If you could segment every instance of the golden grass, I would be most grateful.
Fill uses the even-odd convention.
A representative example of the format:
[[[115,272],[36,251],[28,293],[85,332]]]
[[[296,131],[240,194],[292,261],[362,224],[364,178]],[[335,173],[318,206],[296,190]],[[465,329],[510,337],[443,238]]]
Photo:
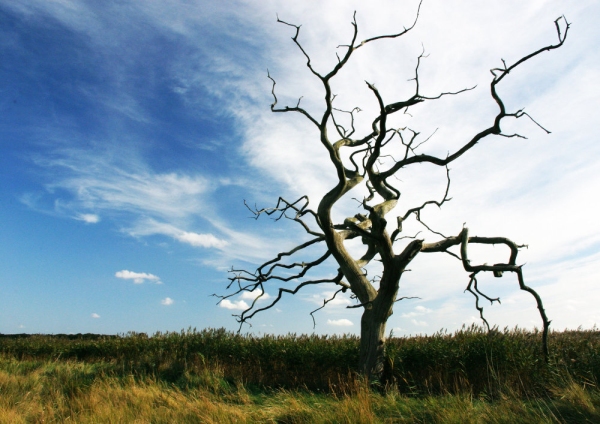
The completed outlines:
[[[158,333],[151,337],[133,333],[121,336],[76,335],[72,336],[0,336],[0,423],[332,423],[559,423],[600,422],[600,391],[594,384],[600,380],[600,333],[596,330],[553,333],[551,362],[546,364],[539,357],[539,333],[516,330],[486,332],[472,326],[456,332],[389,340],[386,385],[375,391],[353,373],[357,361],[358,339],[354,337],[289,336],[240,336],[221,330],[188,331],[179,333]]]
[[[222,370],[207,371],[197,379],[197,385],[183,389],[155,378],[112,375],[101,370],[97,365],[71,361],[31,362],[0,358],[0,423],[251,423],[493,423],[600,422],[600,393],[593,387],[566,381],[563,387],[555,386],[547,398],[523,399],[505,393],[501,399],[492,402],[475,398],[467,394],[418,397],[408,397],[395,391],[383,394],[372,391],[362,380],[350,377],[339,378],[336,388],[327,394],[296,390],[251,391],[240,383],[227,383],[222,380]]]

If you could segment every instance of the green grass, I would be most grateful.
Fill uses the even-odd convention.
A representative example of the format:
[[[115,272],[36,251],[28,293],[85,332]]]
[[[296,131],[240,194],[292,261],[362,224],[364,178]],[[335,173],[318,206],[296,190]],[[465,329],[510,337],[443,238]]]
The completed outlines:
[[[432,336],[391,339],[387,347],[388,361],[381,390],[372,390],[356,376],[358,341],[356,337],[295,336],[263,337],[242,336],[221,330],[185,331],[180,333],[130,334],[119,336],[96,336],[92,335],[0,337],[0,423],[39,422],[253,422],[307,423],[318,422],[458,422],[463,423],[600,422],[600,391],[596,386],[600,372],[600,334],[596,331],[557,332],[551,335],[551,358],[547,365],[540,357],[539,334],[516,329],[488,332],[471,326],[453,334],[439,333]]]

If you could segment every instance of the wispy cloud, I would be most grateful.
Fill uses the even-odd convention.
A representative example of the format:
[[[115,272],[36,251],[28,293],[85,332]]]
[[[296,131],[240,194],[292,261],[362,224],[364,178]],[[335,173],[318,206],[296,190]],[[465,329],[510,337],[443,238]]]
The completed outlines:
[[[130,212],[138,214],[149,214],[166,219],[186,218],[191,214],[201,212],[204,199],[202,195],[211,189],[209,182],[204,176],[187,174],[180,172],[158,173],[151,170],[137,158],[135,153],[126,151],[110,152],[105,150],[93,151],[69,148],[55,151],[53,155],[38,156],[34,158],[36,163],[48,168],[55,168],[63,177],[47,185],[48,190],[52,193],[58,190],[65,190],[72,195],[72,199],[66,199],[63,203],[68,207]]]
[[[128,280],[132,280],[136,284],[143,284],[147,280],[156,282],[156,284],[161,284],[161,280],[158,276],[148,273],[143,273],[135,272],[127,270],[123,270],[115,273],[115,277],[122,279]]]
[[[340,319],[334,320],[328,319],[327,322],[328,325],[337,326],[349,327],[354,325],[353,322],[347,319]]]
[[[100,218],[98,215],[94,214],[79,214],[76,219],[83,221],[89,224],[92,224],[100,222]]]
[[[50,169],[56,169],[54,181],[48,184],[46,196],[39,193],[27,193],[21,197],[22,202],[37,210],[43,210],[45,196],[53,198],[52,207],[53,213],[74,217],[89,223],[99,222],[99,215],[78,211],[83,210],[95,210],[100,211],[120,226],[122,231],[134,237],[161,235],[193,247],[219,250],[222,256],[203,257],[206,265],[229,268],[232,260],[244,259],[252,262],[261,261],[274,250],[274,246],[258,236],[231,228],[235,224],[225,215],[219,215],[219,189],[223,186],[232,187],[232,180],[206,177],[194,171],[181,171],[166,173],[157,173],[141,160],[138,153],[115,146],[118,154],[105,149],[87,151],[82,149],[66,148],[56,150],[50,155],[38,155],[34,159],[37,164]],[[198,227],[209,231],[197,231]]]
[[[100,318],[100,315],[96,313],[92,313],[91,316],[92,318],[96,319]]]
[[[200,247],[215,247],[222,248],[229,244],[225,241],[217,238],[211,234],[202,234],[191,232],[182,231],[182,232],[174,235],[175,238],[181,242],[187,243],[193,246]]]
[[[229,245],[227,241],[220,239],[209,233],[203,234],[182,230],[168,223],[163,223],[150,219],[145,219],[137,223],[135,228],[124,229],[132,236],[146,236],[159,234],[168,236],[178,241],[195,247],[214,248],[222,249]]]
[[[162,298],[161,303],[162,305],[169,306],[173,304],[174,302],[173,298],[167,297],[163,299]]]
[[[222,249],[229,245],[227,241],[210,233],[202,233],[179,228],[175,224],[189,226],[190,222],[207,213],[211,216],[209,193],[220,184],[197,174],[186,174],[182,172],[160,173],[153,172],[130,153],[115,159],[106,152],[92,152],[69,149],[64,149],[50,156],[35,158],[37,164],[47,167],[60,169],[64,177],[47,185],[50,195],[57,198],[52,205],[57,213],[68,213],[73,210],[84,209],[104,210],[107,215],[125,214],[119,222],[132,222],[129,228],[123,230],[134,236],[165,235],[189,246]],[[23,202],[33,207],[40,208],[41,196],[29,194],[22,197]],[[88,223],[97,223],[101,219],[97,214],[77,213],[75,218]],[[68,192],[70,197],[64,198],[64,191]],[[63,193],[60,198],[58,192]]]
[[[419,305],[415,307],[414,308],[412,312],[404,313],[400,316],[403,318],[411,318],[424,315],[429,313],[433,311],[432,310],[420,305]],[[414,318],[412,321],[415,322]]]
[[[240,298],[240,299],[247,300],[253,300],[257,298],[261,293],[258,289],[253,292],[245,291],[241,293]],[[269,299],[271,297],[267,292],[263,293],[259,300],[260,301]]]
[[[410,320],[412,324],[418,327],[424,327],[428,326],[428,323],[425,321],[421,321],[414,319],[412,319]]]

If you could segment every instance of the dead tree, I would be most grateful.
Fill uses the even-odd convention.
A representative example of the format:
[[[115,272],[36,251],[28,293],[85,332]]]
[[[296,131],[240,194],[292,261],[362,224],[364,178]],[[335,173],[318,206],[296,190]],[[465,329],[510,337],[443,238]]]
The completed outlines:
[[[274,307],[285,294],[294,294],[306,286],[332,284],[338,286],[332,299],[339,293],[349,291],[358,304],[348,307],[363,308],[361,321],[360,370],[371,379],[378,379],[383,369],[386,323],[398,298],[399,284],[403,274],[413,259],[420,253],[447,253],[458,259],[470,278],[466,290],[474,295],[477,307],[486,326],[479,300],[483,298],[493,303],[500,300],[488,296],[479,290],[477,276],[490,271],[496,278],[505,273],[515,274],[520,290],[528,291],[534,298],[541,317],[543,329],[543,353],[547,358],[548,350],[547,340],[549,324],[541,298],[535,290],[525,284],[522,268],[516,261],[520,246],[507,238],[470,236],[466,226],[455,236],[446,236],[431,229],[421,218],[422,211],[433,205],[440,207],[449,200],[450,175],[448,166],[490,136],[523,137],[518,134],[502,133],[501,124],[504,119],[526,117],[545,130],[523,110],[508,112],[497,90],[498,85],[522,64],[547,51],[559,48],[566,40],[569,24],[563,16],[554,21],[559,42],[542,47],[511,64],[502,61],[502,66],[491,70],[490,94],[499,111],[489,126],[476,133],[456,150],[443,157],[416,152],[422,142],[418,132],[408,128],[392,128],[389,122],[392,115],[404,112],[412,106],[468,91],[473,88],[427,96],[420,93],[419,68],[423,54],[418,57],[414,78],[414,94],[402,100],[386,102],[374,84],[366,83],[379,106],[367,134],[356,136],[354,121],[358,108],[346,112],[335,108],[331,82],[349,61],[356,50],[383,39],[396,39],[410,31],[416,25],[419,14],[418,9],[413,25],[397,33],[377,36],[359,42],[355,15],[352,23],[353,35],[349,45],[339,46],[343,51],[334,67],[326,74],[319,73],[313,66],[309,55],[299,40],[300,26],[277,20],[295,31],[292,40],[305,58],[308,70],[321,82],[324,94],[324,106],[321,116],[314,116],[299,104],[280,107],[275,92],[276,82],[271,76],[273,101],[271,112],[301,114],[318,130],[320,142],[329,158],[337,177],[337,183],[320,199],[316,210],[310,208],[307,195],[293,202],[280,197],[275,207],[261,209],[248,207],[256,216],[269,215],[276,219],[287,218],[300,224],[310,239],[260,265],[256,270],[232,269],[227,295],[219,296],[222,300],[248,291],[259,294],[248,308],[236,316],[241,327],[258,313]],[[399,172],[420,164],[426,164],[445,168],[447,177],[445,194],[441,200],[430,200],[402,212],[389,222],[387,216],[396,206],[401,195],[392,178]],[[505,245],[509,252],[506,262],[492,265],[470,263],[469,246],[482,245]],[[332,220],[332,208],[345,196],[360,185],[366,194],[359,202],[364,211],[337,223]],[[423,239],[403,235],[403,223],[410,218],[415,219],[426,228],[436,241],[427,242]],[[338,263],[337,274],[328,278],[310,278],[307,274],[332,258]],[[265,307],[256,303],[264,294],[266,284],[277,284],[278,292]],[[366,275],[365,267],[373,261],[379,261],[383,270],[376,282]],[[352,257],[345,242],[358,238],[364,247],[362,257]],[[320,246],[322,252],[310,261],[293,259]],[[349,116],[348,129],[339,123],[341,114]],[[335,132],[335,140],[329,137]]]

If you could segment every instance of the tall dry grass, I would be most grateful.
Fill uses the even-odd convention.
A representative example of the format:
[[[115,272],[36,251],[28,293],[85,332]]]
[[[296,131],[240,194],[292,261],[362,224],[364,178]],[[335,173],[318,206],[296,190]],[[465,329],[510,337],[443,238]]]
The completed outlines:
[[[339,378],[336,390],[326,393],[317,393],[305,390],[253,390],[238,382],[231,384],[224,379],[223,370],[215,369],[198,376],[197,385],[183,389],[152,377],[139,377],[106,373],[104,367],[79,361],[35,361],[2,358],[0,362],[0,423],[272,423],[517,423],[559,423],[600,422],[600,394],[593,387],[579,385],[571,380],[565,387],[554,386],[551,397],[523,398],[508,394],[492,402],[463,394],[415,397],[405,396],[394,390],[384,394],[371,390],[370,386],[356,377]]]
[[[421,422],[426,423],[545,423],[600,422],[600,391],[596,386],[600,376],[600,335],[598,331],[555,332],[551,336],[551,359],[545,364],[540,354],[540,334],[517,329],[487,332],[470,326],[452,334],[441,332],[436,335],[389,339],[385,377],[377,391],[356,376],[358,338],[351,336],[334,337],[293,335],[256,337],[231,333],[224,330],[183,331],[179,333],[158,333],[152,336],[132,333],[120,336],[68,335],[0,336],[0,423],[76,422],[81,423],[218,423],[236,422],[319,423]]]
[[[220,329],[190,330],[177,333],[158,333],[150,337],[145,334],[131,333],[119,336],[84,335],[0,337],[0,356],[22,360],[65,360],[84,361],[114,375],[132,375],[145,378],[150,377],[185,389],[197,385],[199,376],[207,370],[220,369],[225,383],[241,382],[250,387],[297,389],[301,388],[319,392],[335,391],[336,380],[357,372],[359,339],[354,336],[320,336],[312,335],[262,336],[240,335]],[[540,333],[517,329],[488,332],[473,325],[453,333],[440,332],[434,335],[389,339],[387,346],[387,363],[382,384],[409,396],[464,394],[482,399],[495,400],[507,392],[523,397],[546,396],[567,377],[582,387],[600,381],[600,332],[593,330],[552,333],[550,338],[551,358],[547,365],[540,354]],[[86,379],[85,372],[77,378]]]

